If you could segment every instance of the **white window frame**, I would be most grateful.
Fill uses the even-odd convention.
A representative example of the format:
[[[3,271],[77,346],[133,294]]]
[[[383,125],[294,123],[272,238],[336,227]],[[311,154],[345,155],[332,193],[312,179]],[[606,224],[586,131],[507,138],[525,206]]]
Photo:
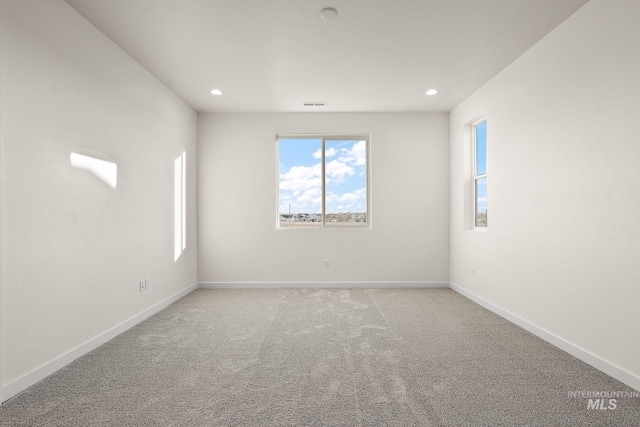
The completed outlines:
[[[487,117],[482,117],[472,123],[471,129],[472,133],[472,195],[473,199],[472,203],[473,207],[473,220],[472,222],[474,230],[482,231],[486,231],[488,227],[488,165],[487,163],[485,173],[479,174],[477,170],[478,159],[477,152],[477,142],[476,138],[477,134],[477,127],[483,123],[487,123]],[[477,194],[478,182],[483,178],[487,180],[487,216],[486,225],[478,225],[478,198]],[[485,149],[488,149],[488,136],[487,138]]]
[[[371,171],[370,160],[371,138],[370,134],[363,133],[361,134],[277,134],[276,137],[276,206],[276,228],[279,230],[297,230],[320,229],[371,229]],[[322,174],[321,178],[322,186],[322,204],[321,211],[322,221],[315,223],[311,226],[301,227],[282,227],[280,224],[280,194],[279,143],[280,139],[321,139],[321,166]],[[366,221],[363,223],[346,223],[334,224],[326,221],[326,187],[325,164],[325,141],[350,141],[353,140],[366,141]]]

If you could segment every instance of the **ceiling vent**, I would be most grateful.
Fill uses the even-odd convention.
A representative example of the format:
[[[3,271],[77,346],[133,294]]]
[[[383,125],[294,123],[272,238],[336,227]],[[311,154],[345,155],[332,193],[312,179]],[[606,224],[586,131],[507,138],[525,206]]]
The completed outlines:
[[[306,107],[324,107],[328,104],[325,102],[303,102],[303,106]]]

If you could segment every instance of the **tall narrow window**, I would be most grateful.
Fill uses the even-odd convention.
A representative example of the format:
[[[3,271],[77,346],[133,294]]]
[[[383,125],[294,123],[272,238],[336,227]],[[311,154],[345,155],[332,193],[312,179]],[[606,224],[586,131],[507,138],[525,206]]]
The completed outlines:
[[[487,188],[487,121],[484,120],[473,125],[474,172],[473,176],[474,180],[474,203],[475,207],[474,211],[475,223],[475,227],[487,227],[488,223]]]
[[[360,135],[356,136],[340,136],[306,135],[302,136],[281,135],[277,136],[278,161],[278,228],[340,227],[365,227],[369,225],[368,192],[368,153],[369,137]]]
[[[186,152],[183,152],[182,155],[175,159],[174,164],[174,260],[176,262],[186,247]]]

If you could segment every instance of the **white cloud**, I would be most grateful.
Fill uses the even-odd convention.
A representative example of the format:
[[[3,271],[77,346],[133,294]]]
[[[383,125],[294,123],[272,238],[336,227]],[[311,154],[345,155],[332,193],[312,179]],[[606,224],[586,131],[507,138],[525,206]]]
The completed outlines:
[[[342,202],[347,201],[352,202],[357,201],[363,199],[366,195],[366,188],[361,188],[354,191],[355,192],[341,194],[339,195],[331,193],[327,195],[327,202],[331,202],[338,201]]]
[[[325,158],[329,158],[334,156],[337,154],[337,150],[333,147],[329,147],[325,152]],[[321,150],[320,148],[317,150],[312,154],[313,158],[317,159],[321,159]]]
[[[337,183],[343,182],[347,176],[351,176],[355,174],[354,168],[340,161],[336,160],[332,160],[326,164],[325,171],[326,176],[328,182],[332,182]]]
[[[296,198],[296,206],[307,205],[312,205],[317,208],[321,205],[321,200],[322,192],[321,188],[312,188],[307,190],[300,196]]]
[[[295,166],[280,174],[279,193],[279,202],[281,212],[286,213],[290,209],[292,213],[309,213],[320,212],[321,206],[322,183],[321,176],[321,163],[310,166]]]
[[[312,166],[294,166],[286,172],[280,174],[280,182],[279,186],[281,190],[303,191],[312,188],[321,187],[321,164],[317,164]]]
[[[327,213],[352,212],[362,212],[363,208],[366,204],[366,188],[361,188],[352,192],[340,194],[328,193],[326,197],[327,209]]]
[[[362,166],[366,165],[366,141],[362,140],[364,141],[359,141],[354,144],[350,150],[345,148],[341,149],[341,155],[339,158],[340,161],[355,166]]]

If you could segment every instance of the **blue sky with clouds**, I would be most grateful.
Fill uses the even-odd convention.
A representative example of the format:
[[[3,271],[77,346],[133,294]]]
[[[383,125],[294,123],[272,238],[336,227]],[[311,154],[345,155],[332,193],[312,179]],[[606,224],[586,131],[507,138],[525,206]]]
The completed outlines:
[[[476,174],[478,175],[487,173],[487,123],[486,121],[476,126]],[[476,195],[477,199],[477,209],[478,213],[483,213],[487,212],[487,178],[482,178],[477,181]]]
[[[281,138],[279,142],[279,205],[280,213],[288,213],[291,205],[291,213],[320,213],[322,209],[322,170],[321,139],[289,139]],[[366,212],[366,141],[354,140],[325,140],[326,213],[357,212]]]

